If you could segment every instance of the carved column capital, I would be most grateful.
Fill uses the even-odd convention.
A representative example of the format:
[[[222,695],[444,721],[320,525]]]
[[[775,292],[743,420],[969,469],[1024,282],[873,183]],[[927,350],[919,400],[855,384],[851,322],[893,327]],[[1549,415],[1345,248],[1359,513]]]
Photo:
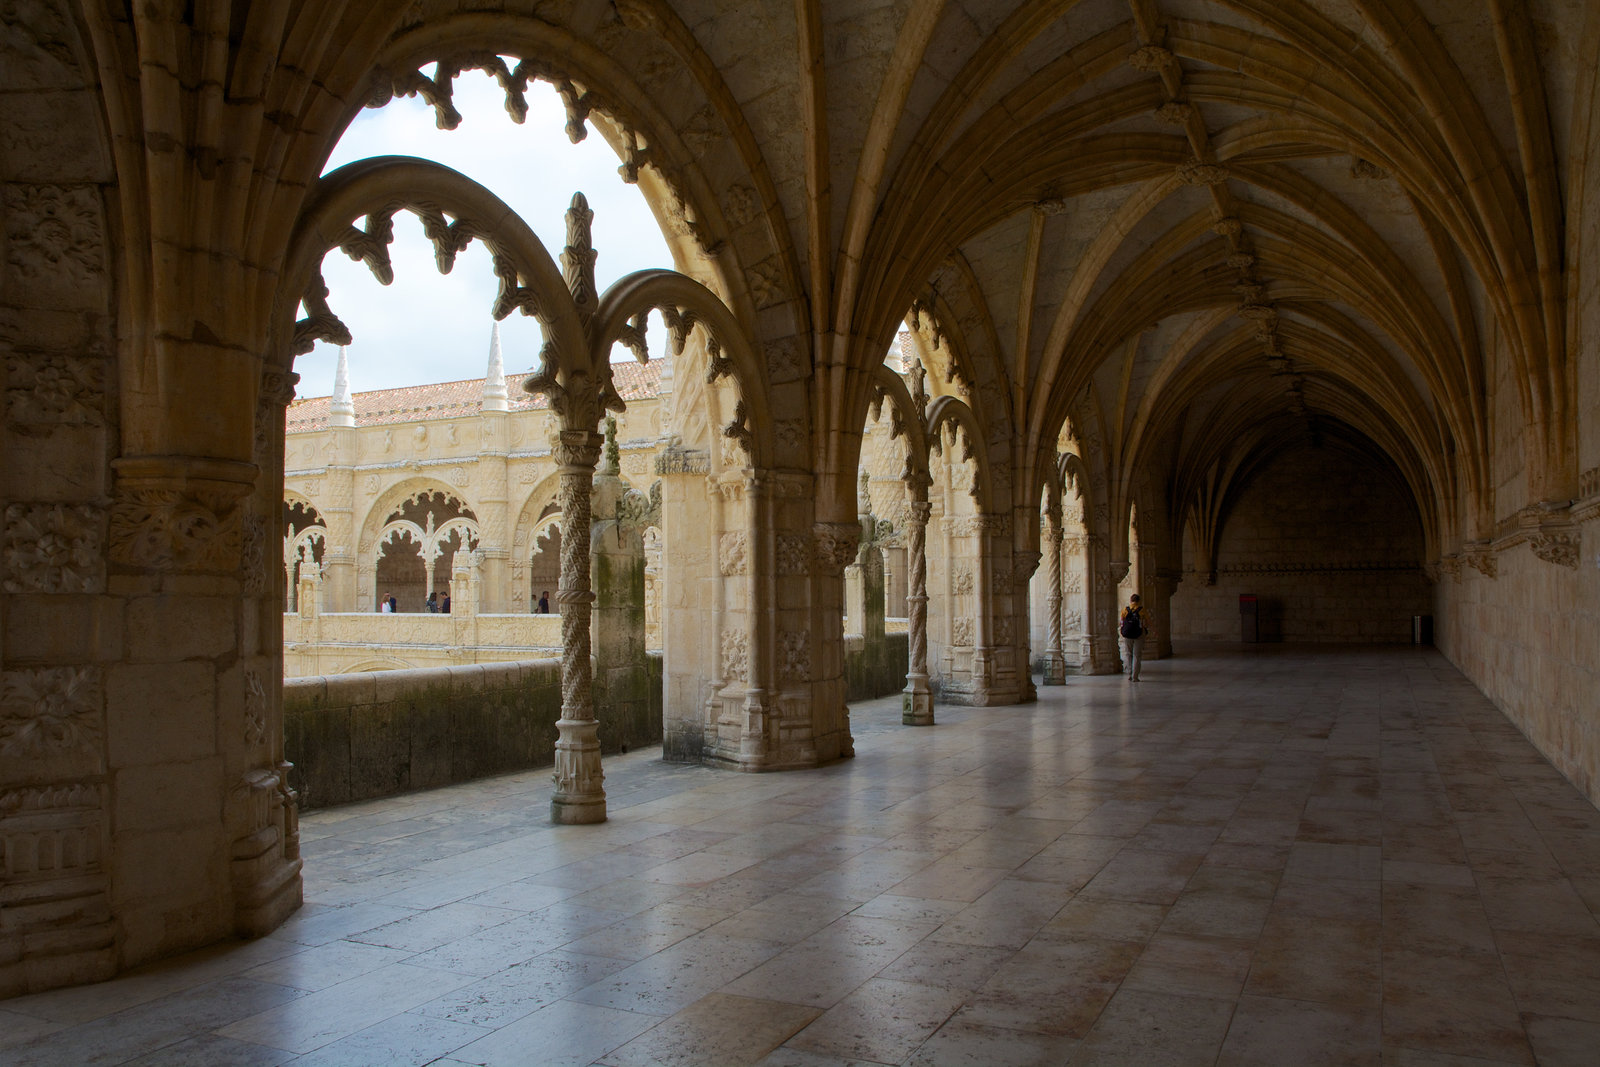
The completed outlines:
[[[552,457],[563,471],[578,469],[593,470],[597,464],[604,441],[603,436],[593,430],[563,429],[553,444]]]
[[[820,573],[837,576],[842,575],[845,568],[855,561],[862,533],[860,523],[836,523],[820,522],[813,525],[815,556]]]
[[[260,469],[254,464],[195,457],[139,456],[112,461],[116,477],[109,535],[111,560],[124,565],[156,570],[191,571],[235,571],[239,565],[243,544],[244,498],[254,489]]]

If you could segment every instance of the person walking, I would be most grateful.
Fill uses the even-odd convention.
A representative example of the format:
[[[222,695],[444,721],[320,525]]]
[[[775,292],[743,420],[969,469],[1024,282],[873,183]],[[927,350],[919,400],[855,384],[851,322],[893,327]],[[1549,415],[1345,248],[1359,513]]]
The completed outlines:
[[[1122,609],[1119,625],[1119,631],[1123,647],[1127,673],[1130,682],[1139,682],[1142,663],[1142,650],[1145,639],[1151,631],[1147,619],[1143,616],[1140,596],[1133,593],[1127,606]]]

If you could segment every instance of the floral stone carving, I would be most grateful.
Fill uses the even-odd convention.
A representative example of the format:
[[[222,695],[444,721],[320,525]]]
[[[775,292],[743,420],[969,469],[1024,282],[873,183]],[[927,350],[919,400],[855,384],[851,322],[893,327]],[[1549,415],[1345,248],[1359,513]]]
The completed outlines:
[[[36,756],[75,751],[97,751],[101,737],[102,680],[98,667],[59,667],[5,672],[0,690],[0,755],[13,757]]]
[[[5,510],[3,553],[4,563],[4,590],[9,593],[90,593],[104,590],[104,548],[101,512],[88,506],[11,504]]]

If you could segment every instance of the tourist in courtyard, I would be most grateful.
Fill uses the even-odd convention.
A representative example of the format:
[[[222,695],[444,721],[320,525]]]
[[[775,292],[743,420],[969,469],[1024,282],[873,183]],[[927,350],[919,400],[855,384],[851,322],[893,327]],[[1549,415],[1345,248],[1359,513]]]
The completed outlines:
[[[429,592],[426,602],[427,611],[430,613],[438,613],[439,609],[437,592]]]
[[[393,613],[394,609],[394,598],[389,594],[385,594],[380,600],[379,612],[383,613]]]
[[[450,593],[445,592],[439,602],[439,609],[440,613],[451,614],[451,600]]]
[[[538,603],[537,611],[541,614],[548,613],[549,609],[548,598],[549,594],[547,590],[541,593]]]
[[[1142,650],[1145,639],[1151,631],[1147,619],[1142,613],[1141,597],[1134,593],[1120,615],[1119,631],[1123,648],[1127,674],[1130,682],[1139,681],[1142,662]]]

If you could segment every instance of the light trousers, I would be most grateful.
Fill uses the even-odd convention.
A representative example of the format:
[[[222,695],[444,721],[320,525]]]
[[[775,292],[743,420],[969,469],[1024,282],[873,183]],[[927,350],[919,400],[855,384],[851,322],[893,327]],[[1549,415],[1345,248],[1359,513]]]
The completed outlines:
[[[1142,651],[1145,638],[1142,636],[1137,638],[1121,638],[1124,651],[1124,664],[1125,670],[1129,677],[1135,680],[1139,679],[1142,662]]]

